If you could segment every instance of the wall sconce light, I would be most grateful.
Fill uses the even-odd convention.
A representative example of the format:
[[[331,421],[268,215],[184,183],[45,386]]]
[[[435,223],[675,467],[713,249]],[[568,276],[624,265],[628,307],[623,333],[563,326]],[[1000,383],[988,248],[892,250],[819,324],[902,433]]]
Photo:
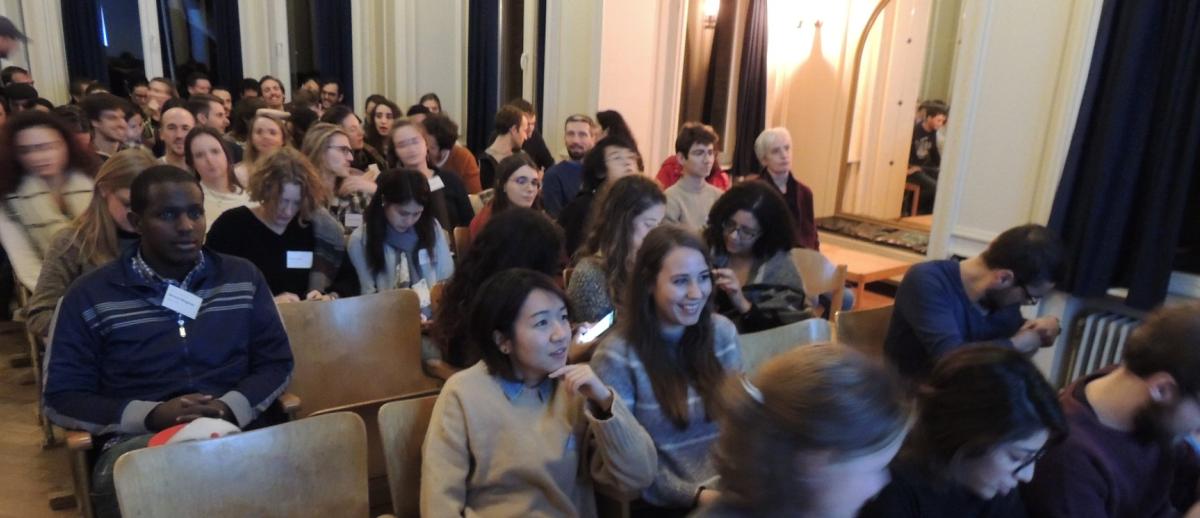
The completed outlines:
[[[705,0],[703,8],[704,20],[704,27],[707,29],[711,29],[715,28],[720,10],[721,4],[720,0]]]

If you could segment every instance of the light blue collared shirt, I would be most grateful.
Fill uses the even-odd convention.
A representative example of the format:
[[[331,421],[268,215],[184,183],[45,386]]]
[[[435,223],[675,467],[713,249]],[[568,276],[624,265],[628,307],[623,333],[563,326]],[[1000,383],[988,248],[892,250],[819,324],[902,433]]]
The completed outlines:
[[[497,379],[506,397],[510,402],[515,401],[526,387],[522,381],[510,380],[497,376]],[[542,402],[548,401],[555,388],[555,381],[547,376],[536,388],[539,397]]]

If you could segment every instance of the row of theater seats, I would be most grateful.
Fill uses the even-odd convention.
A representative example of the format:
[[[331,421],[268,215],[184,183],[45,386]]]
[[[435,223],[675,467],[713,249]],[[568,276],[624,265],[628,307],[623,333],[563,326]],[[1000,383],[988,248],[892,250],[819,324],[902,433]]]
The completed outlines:
[[[223,509],[195,516],[244,515],[256,505],[274,502],[267,513],[248,512],[253,515],[286,515],[290,505],[338,505],[339,515],[364,515],[344,500],[364,491],[375,509],[385,506],[389,499],[397,516],[416,516],[419,489],[421,444],[440,382],[424,373],[421,367],[421,327],[418,295],[411,290],[397,290],[324,302],[279,305],[281,315],[296,359],[291,385],[278,402],[295,422],[211,441],[148,449],[123,457],[117,467],[117,486],[123,509],[129,497],[148,505],[177,505],[155,503],[160,497],[154,482],[176,489],[175,476],[195,487],[218,488],[234,483],[240,489],[215,499],[210,503]],[[838,312],[835,326],[822,319],[812,319],[740,337],[746,371],[751,372],[768,359],[796,346],[832,341],[836,339],[881,359],[882,344],[891,312],[891,306],[876,309]],[[816,252],[798,250],[793,255],[807,285],[815,289],[844,285],[845,265],[833,266]],[[88,498],[90,436],[78,431],[68,433],[78,503],[85,516],[91,516]],[[346,484],[356,485],[352,495],[327,494],[333,467],[348,469]],[[276,441],[300,448],[321,448],[322,441],[338,451],[315,454],[292,454],[274,447]],[[257,461],[237,470],[217,459],[236,451]],[[339,434],[363,446],[349,450],[330,434]],[[263,495],[276,490],[288,492],[287,505]],[[334,462],[327,459],[337,454],[352,457]],[[262,492],[245,489],[261,482]],[[432,296],[436,305],[441,286],[437,286]],[[314,470],[320,475],[308,480],[304,475]],[[830,290],[839,298],[841,289]],[[146,476],[152,482],[137,481]]]

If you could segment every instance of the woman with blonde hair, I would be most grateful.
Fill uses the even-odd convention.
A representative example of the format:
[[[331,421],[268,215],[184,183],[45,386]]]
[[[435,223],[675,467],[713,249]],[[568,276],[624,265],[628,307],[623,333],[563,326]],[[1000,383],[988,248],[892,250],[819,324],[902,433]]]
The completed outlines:
[[[366,208],[377,188],[376,182],[377,172],[367,173],[352,167],[354,157],[348,132],[340,126],[327,123],[318,123],[310,128],[305,136],[301,150],[318,171],[325,188],[331,195],[328,201],[328,208],[332,214],[344,227],[348,233],[362,225]]]
[[[36,287],[30,300],[26,325],[35,336],[48,336],[53,313],[58,301],[73,281],[84,274],[117,258],[125,247],[139,239],[127,219],[130,196],[129,189],[135,177],[144,170],[158,164],[155,158],[142,147],[119,151],[107,160],[97,174],[90,204],[71,224],[55,233],[45,257]]]
[[[324,207],[328,194],[314,166],[298,151],[285,147],[259,160],[249,184],[250,199],[260,204],[256,208],[238,207],[225,212],[211,225],[206,244],[215,251],[245,258],[255,264],[263,274],[278,304],[303,300],[326,300],[342,295],[353,295],[358,291],[350,285],[335,284],[336,279],[354,279],[354,271],[348,265],[343,229]]]

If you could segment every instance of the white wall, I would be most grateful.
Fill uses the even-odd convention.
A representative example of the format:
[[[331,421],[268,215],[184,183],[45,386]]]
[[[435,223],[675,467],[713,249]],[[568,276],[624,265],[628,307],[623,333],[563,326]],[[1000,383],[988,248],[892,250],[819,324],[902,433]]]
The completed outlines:
[[[467,57],[466,50],[466,0],[362,0],[350,3],[353,28],[354,80],[355,99],[351,100],[356,110],[361,110],[368,95],[379,93],[391,99],[403,109],[415,103],[423,93],[437,92],[447,114],[461,126],[460,133],[465,134]]]
[[[598,110],[615,109],[623,115],[638,142],[647,169],[653,174],[664,159],[672,152],[677,127],[683,58],[683,43],[686,2],[682,0],[605,0],[602,8],[603,16],[600,46],[594,50],[599,53],[599,81]]]
[[[290,60],[289,53],[286,0],[238,0],[239,18],[239,26],[241,35],[243,74],[248,77],[257,79],[265,75],[272,75],[280,79],[285,85],[287,99],[291,96]]]
[[[30,39],[14,57],[18,58],[10,63],[25,66],[31,72],[40,96],[49,100],[56,105],[66,103],[69,99],[69,83],[62,26],[60,2],[37,0],[6,0],[0,3],[0,14],[9,17]],[[6,60],[5,65],[11,62]]]
[[[601,47],[601,22],[603,14],[601,0],[548,0],[547,5],[544,93],[542,112],[539,117],[543,121],[543,136],[550,150],[558,157],[566,154],[563,138],[563,123],[568,116],[577,113],[584,113],[594,117],[599,97],[599,83],[600,63],[595,51]]]

